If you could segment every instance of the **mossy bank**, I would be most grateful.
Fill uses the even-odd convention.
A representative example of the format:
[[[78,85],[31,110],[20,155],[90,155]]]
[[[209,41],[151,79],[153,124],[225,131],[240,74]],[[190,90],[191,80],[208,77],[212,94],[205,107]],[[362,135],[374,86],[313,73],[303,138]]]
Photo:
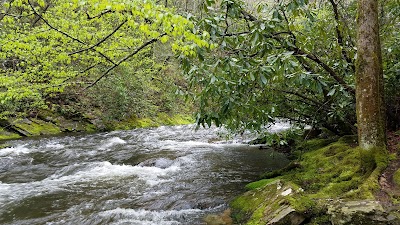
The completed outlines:
[[[296,149],[301,152],[297,161],[293,162],[288,169],[263,174],[264,179],[251,183],[246,186],[249,191],[238,197],[231,204],[232,214],[235,224],[245,224],[249,225],[270,224],[294,225],[307,224],[387,224],[400,224],[399,207],[389,209],[375,197],[380,188],[378,181],[379,176],[387,165],[392,156],[375,154],[374,159],[370,159],[371,165],[361,167],[364,155],[355,143],[357,138],[353,136],[347,136],[335,141],[331,140],[316,139],[305,142]]]
[[[23,137],[29,137],[43,135],[54,135],[62,133],[75,132],[93,132],[117,130],[122,130],[138,128],[153,127],[164,125],[178,125],[189,124],[194,122],[193,118],[190,116],[178,114],[174,115],[169,115],[164,113],[160,113],[151,118],[140,118],[134,117],[121,121],[105,121],[95,118],[81,118],[67,119],[56,114],[46,113],[48,114],[40,114],[36,117],[32,118],[11,118],[0,120],[0,143],[5,140],[16,139]]]

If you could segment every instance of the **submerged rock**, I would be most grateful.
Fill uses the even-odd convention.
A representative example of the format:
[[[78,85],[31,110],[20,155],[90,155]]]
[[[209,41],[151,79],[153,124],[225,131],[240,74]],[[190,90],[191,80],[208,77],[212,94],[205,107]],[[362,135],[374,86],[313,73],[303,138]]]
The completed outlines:
[[[231,211],[229,208],[222,213],[217,215],[218,214],[213,214],[207,215],[204,219],[207,225],[232,225],[233,223],[233,221],[231,217]]]
[[[334,203],[328,207],[328,213],[331,217],[331,221],[332,225],[357,225],[361,224],[366,225],[396,225],[400,224],[400,219],[393,213],[384,209],[381,204],[377,201],[367,200],[360,200],[358,201],[348,201],[344,202],[340,201]]]

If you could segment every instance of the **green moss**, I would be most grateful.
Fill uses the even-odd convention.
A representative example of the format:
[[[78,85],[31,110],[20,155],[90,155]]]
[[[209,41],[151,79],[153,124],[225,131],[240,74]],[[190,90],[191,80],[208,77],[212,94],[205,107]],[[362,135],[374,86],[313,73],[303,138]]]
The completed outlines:
[[[15,133],[9,132],[0,127],[0,141],[2,140],[6,140],[17,139],[21,137],[21,136]]]
[[[254,182],[250,183],[245,186],[246,189],[251,190],[262,187],[266,185],[271,183],[272,182],[276,181],[279,178],[273,178],[271,179],[264,179]]]
[[[269,212],[274,212],[287,202],[283,196],[278,193],[278,190],[283,190],[286,186],[282,186],[281,180],[270,181],[269,184],[262,187],[257,188],[242,195],[237,198],[231,202],[230,206],[232,210],[232,216],[235,224],[241,224],[246,223],[246,225],[255,225],[262,224],[262,222],[266,216],[274,216],[269,214],[265,214]]]
[[[86,132],[94,132],[98,129],[97,128],[94,124],[87,123],[89,124],[86,124],[85,129]]]
[[[263,174],[261,176],[262,179],[268,179],[277,177],[286,174],[291,171],[301,167],[301,165],[296,161],[292,161],[292,162],[288,164],[288,165],[281,169],[270,171]]]
[[[177,114],[177,115],[170,116],[164,113],[161,113],[156,116],[158,117],[150,118],[142,118],[132,117],[129,119],[124,121],[112,122],[106,125],[109,131],[110,130],[125,130],[129,129],[138,128],[157,127],[163,125],[179,125],[190,124],[194,122],[194,120],[189,116],[181,115]]]
[[[0,149],[7,148],[11,146],[7,144],[0,144]]]
[[[300,163],[302,165],[301,170],[298,170],[294,173],[288,174],[285,178],[292,181],[302,187],[306,191],[310,193],[316,193],[326,195],[330,193],[337,193],[351,188],[358,184],[352,184],[354,175],[359,171],[359,153],[353,149],[348,145],[341,142],[336,142],[321,149],[318,149],[304,154]]]
[[[16,120],[13,122],[13,126],[17,129],[19,130],[27,136],[35,136],[43,134],[56,134],[61,132],[61,130],[55,125],[51,123],[45,122],[41,120],[35,119],[33,119],[29,120],[25,119],[23,120]]]
[[[358,140],[358,136],[356,135],[347,135],[340,137],[338,140],[338,142],[345,143],[350,145],[354,145],[357,144]]]
[[[284,183],[292,183],[292,187],[300,188],[304,191],[296,191],[291,195],[285,197],[286,201],[299,212],[316,219],[311,220],[315,225],[320,221],[323,225],[327,220],[325,213],[329,199],[355,200],[360,199],[374,199],[374,192],[379,188],[378,177],[386,167],[388,163],[388,152],[381,148],[375,148],[370,151],[366,152],[357,147],[353,147],[355,143],[354,136],[349,136],[341,138],[335,142],[319,139],[307,141],[300,146],[306,151],[296,163],[301,165],[294,169],[278,173],[280,181]],[[266,179],[251,183],[245,187],[251,190],[237,200],[235,207],[244,207],[242,211],[238,210],[243,218],[246,214],[251,222],[253,217],[260,219],[261,214],[258,210],[264,211],[267,207],[261,203],[270,197],[265,189],[270,188],[276,179]],[[254,213],[252,214],[249,217],[249,211]],[[275,202],[269,202],[268,204],[275,204]],[[400,171],[398,177],[400,183]]]
[[[319,149],[328,145],[334,141],[334,139],[317,139],[319,138],[315,139],[308,140],[300,144],[297,148],[299,150],[303,152],[312,151]]]
[[[318,203],[316,200],[316,199],[311,198],[311,196],[307,195],[299,194],[292,197],[292,196],[287,197],[288,201],[289,201],[291,206],[295,209],[300,212],[304,212],[316,214],[318,212],[324,208],[318,207],[316,207]]]

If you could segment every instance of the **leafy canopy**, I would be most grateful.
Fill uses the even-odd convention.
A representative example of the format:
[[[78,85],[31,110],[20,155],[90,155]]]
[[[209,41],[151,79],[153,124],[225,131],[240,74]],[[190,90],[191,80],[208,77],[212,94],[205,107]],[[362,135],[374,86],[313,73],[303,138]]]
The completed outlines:
[[[179,15],[173,10],[157,4],[156,1],[148,0],[95,1],[69,0],[14,0],[2,2],[0,18],[0,116],[5,116],[19,112],[23,112],[31,108],[46,107],[46,100],[71,87],[82,90],[92,86],[111,73],[119,66],[128,66],[133,61],[147,56],[142,54],[145,49],[157,42],[168,44],[173,52],[189,56],[196,56],[195,48],[207,48],[212,47],[209,43],[209,34],[196,29],[193,23],[188,19]]]
[[[308,124],[317,127],[324,127],[335,133],[356,133],[354,77],[356,52],[355,41],[355,21],[356,1],[339,2],[334,0],[309,2],[305,0],[281,1],[274,2],[264,1],[259,4],[252,4],[237,0],[225,0],[219,1],[207,0],[206,14],[197,23],[200,29],[208,31],[213,42],[218,44],[211,54],[198,54],[196,61],[188,57],[183,57],[183,69],[187,72],[192,88],[191,96],[200,103],[200,110],[197,116],[198,122],[202,124],[225,124],[229,127],[236,130],[253,129],[258,130],[278,118],[285,118],[300,124]],[[382,14],[383,25],[382,29],[388,34],[395,32],[393,25],[399,22],[394,13]],[[388,38],[387,44],[393,45],[393,38]],[[387,73],[388,77],[399,77],[394,73]],[[389,1],[385,3],[393,5],[395,1]],[[393,68],[393,63],[386,65]]]

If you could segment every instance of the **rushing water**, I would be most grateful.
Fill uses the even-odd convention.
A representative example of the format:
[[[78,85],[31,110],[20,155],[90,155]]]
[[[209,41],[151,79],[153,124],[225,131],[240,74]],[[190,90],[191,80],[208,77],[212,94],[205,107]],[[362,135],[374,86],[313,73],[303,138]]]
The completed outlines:
[[[89,224],[136,224],[141,225],[204,224],[203,219],[205,215],[223,211],[231,199],[242,192],[245,184],[256,179],[260,173],[283,166],[288,162],[283,155],[245,144],[239,137],[228,142],[218,138],[219,129],[201,129],[195,132],[192,126],[175,126],[85,135],[18,140],[8,142],[12,147],[0,149],[0,224],[72,224],[76,225]],[[287,124],[277,124],[274,129],[284,129]]]

